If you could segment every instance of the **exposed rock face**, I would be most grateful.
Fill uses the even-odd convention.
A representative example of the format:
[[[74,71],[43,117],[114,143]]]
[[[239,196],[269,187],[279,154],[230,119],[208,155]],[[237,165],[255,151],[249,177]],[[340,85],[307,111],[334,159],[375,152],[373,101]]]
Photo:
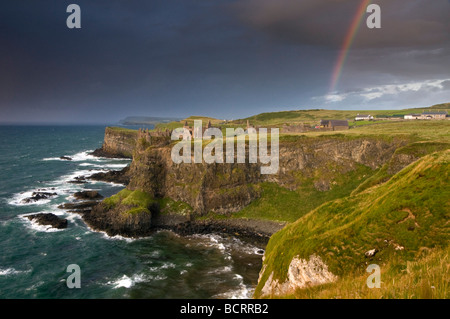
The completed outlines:
[[[389,160],[397,148],[406,144],[405,140],[399,139],[388,142],[382,139],[370,138],[329,137],[301,138],[292,142],[281,142],[278,174],[268,175],[261,175],[261,163],[254,164],[246,163],[241,164],[233,163],[215,164],[197,163],[188,163],[174,164],[171,158],[171,146],[166,143],[139,143],[138,138],[138,131],[121,130],[116,128],[106,128],[104,144],[101,151],[113,156],[129,156],[133,153],[133,160],[129,171],[103,173],[92,175],[90,179],[123,183],[131,190],[141,190],[150,194],[156,198],[166,197],[189,204],[198,216],[208,213],[227,214],[241,210],[260,195],[259,188],[254,186],[261,182],[274,182],[289,189],[293,190],[312,180],[314,187],[320,191],[328,191],[331,187],[330,175],[337,176],[356,170],[360,164],[374,169],[378,168]]]
[[[129,167],[125,167],[125,168],[119,171],[112,171],[96,173],[88,177],[88,179],[99,181],[115,183],[127,185],[130,182]]]
[[[53,214],[49,213],[37,213],[39,214],[29,215],[26,217],[30,220],[35,220],[38,224],[43,225],[48,225],[54,228],[61,229],[67,228],[67,219],[63,219]]]
[[[81,202],[65,203],[58,206],[59,209],[65,209],[69,211],[69,212],[82,214],[89,213],[92,209],[95,206],[99,204],[99,200],[86,200]]]
[[[278,280],[273,280],[273,273],[270,275],[261,291],[261,297],[277,295],[285,295],[293,293],[298,289],[314,286],[336,281],[338,277],[331,273],[326,265],[318,255],[311,255],[309,260],[294,257],[291,262],[288,269],[287,280],[281,284]],[[261,275],[265,272],[265,267],[261,271],[259,280],[261,280]]]
[[[152,220],[152,227],[159,229],[168,229],[182,235],[217,233],[227,234],[266,244],[270,237],[272,235],[283,228],[287,224],[272,221],[258,220],[228,219],[223,219],[193,220],[189,220],[185,217],[178,215],[156,215]]]
[[[72,181],[68,181],[68,183],[75,184],[86,184],[87,182],[85,176],[78,176],[73,178],[75,179]]]
[[[93,152],[92,155],[101,157],[124,158],[131,158],[135,147],[137,142],[138,131],[125,130],[121,130],[116,128],[107,127],[105,130],[104,142],[101,149],[98,149]]]
[[[39,191],[37,192],[33,192],[31,197],[27,198],[22,200],[22,203],[31,203],[44,199],[48,199],[52,197],[57,195],[57,193],[53,192],[54,193],[47,192],[43,192]]]
[[[137,189],[145,191],[155,197],[169,197],[176,201],[182,201],[191,205],[198,214],[204,214],[211,211],[218,213],[227,213],[237,211],[248,205],[251,201],[259,196],[258,190],[248,184],[256,183],[262,179],[258,165],[252,164],[208,164],[204,163],[198,164],[176,164],[171,160],[171,147],[164,147],[160,148],[152,148],[137,153],[130,168],[131,180],[128,189]]]
[[[79,191],[81,192],[77,192],[73,195],[76,199],[83,200],[91,200],[100,199],[104,197],[101,195],[96,191]]]
[[[127,209],[131,208],[120,205],[113,209],[109,209],[102,204],[99,204],[93,208],[90,212],[84,214],[83,217],[84,221],[91,227],[96,230],[104,231],[110,236],[121,235],[129,237],[137,237],[148,236],[153,231],[151,222],[152,220],[152,212],[157,211],[157,207],[152,207],[150,212],[142,211],[143,212],[128,213]]]
[[[277,174],[269,175],[260,174],[261,163],[249,164],[226,163],[222,164],[190,163],[174,164],[171,158],[171,146],[153,147],[135,150],[133,161],[130,167],[130,173],[131,179],[128,188],[132,190],[138,189],[147,192],[156,198],[161,197],[169,197],[176,201],[181,201],[189,204],[199,216],[211,212],[223,214],[239,211],[260,195],[259,190],[255,185],[261,182],[273,182],[290,189],[295,189],[303,184],[307,178],[314,179],[314,186],[321,191],[326,191],[330,189],[330,175],[338,176],[357,169],[358,165],[364,165],[374,169],[378,168],[390,159],[395,150],[406,142],[402,140],[397,140],[390,142],[369,138],[343,139],[333,137],[329,138],[305,138],[295,142],[281,143],[280,148],[279,170]]]

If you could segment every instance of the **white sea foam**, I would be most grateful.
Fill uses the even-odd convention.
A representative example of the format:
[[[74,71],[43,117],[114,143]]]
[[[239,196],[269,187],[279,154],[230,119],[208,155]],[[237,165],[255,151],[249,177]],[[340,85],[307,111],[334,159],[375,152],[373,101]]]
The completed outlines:
[[[108,171],[111,169],[123,168],[129,164],[124,163],[118,164],[108,164],[110,163],[100,164],[83,163],[79,166],[92,166],[92,169],[78,169],[62,176],[52,181],[48,182],[46,186],[15,194],[6,202],[10,205],[17,206],[40,206],[49,204],[55,198],[62,195],[69,195],[77,191],[83,190],[83,186],[79,184],[73,184],[67,182],[74,181],[76,177],[83,176],[88,177],[94,174]],[[24,202],[24,200],[32,197],[33,192],[41,192],[56,193],[56,194],[46,199],[42,199],[28,202]],[[117,186],[123,186],[123,184],[111,182],[95,181],[91,181],[87,179],[86,182],[93,184],[107,184]],[[86,158],[91,159],[92,155],[87,155],[88,151],[79,153],[75,158],[78,159],[76,160]]]
[[[21,274],[30,272],[31,270],[24,271],[20,271],[13,268],[9,268],[3,269],[5,268],[0,268],[0,276],[4,276],[13,275]]]
[[[66,154],[62,156],[67,157],[73,159],[70,161],[63,159],[59,157],[50,157],[42,159],[45,161],[60,161],[77,162],[90,161],[94,162],[117,161],[123,161],[128,159],[120,158],[113,158],[99,157],[89,154],[93,152],[93,150],[92,150],[88,150],[73,154]]]
[[[160,269],[164,269],[175,268],[176,266],[175,264],[168,262],[166,263],[164,263],[161,267],[160,265]]]
[[[116,169],[122,169],[129,165],[128,163],[117,164],[109,163],[82,163],[78,165],[82,167],[92,167],[99,168]]]
[[[18,215],[23,222],[26,227],[31,230],[37,232],[45,232],[49,233],[62,231],[65,229],[59,229],[51,227],[53,226],[47,225],[40,225],[37,221],[26,218],[27,216],[37,214],[35,213],[30,213],[26,214]],[[45,211],[41,213],[50,213]]]
[[[215,298],[224,299],[251,299],[253,295],[255,289],[244,284],[242,275],[236,274],[235,273],[234,279],[238,281],[239,283],[238,288],[229,291],[215,296]]]
[[[83,170],[76,170],[68,174],[62,176],[58,179],[51,183],[57,184],[61,184],[69,181],[73,181],[76,177],[83,176],[87,177],[88,176],[98,173],[105,172],[105,170],[101,169],[94,169],[90,170],[87,169]]]
[[[142,282],[146,280],[145,276],[141,274],[136,274],[131,277],[131,278],[125,275],[124,274],[121,278],[114,280],[116,281],[111,281],[107,282],[108,285],[112,285],[114,290],[115,289],[123,287],[126,288],[130,288],[136,284],[137,283]]]
[[[37,191],[48,192],[57,192],[54,190],[37,189],[33,190],[19,193],[12,196],[12,197],[8,202],[9,205],[18,206],[27,206],[31,205],[38,206],[47,204],[57,195],[51,196],[47,199],[42,199],[34,201],[26,202],[24,202],[24,200],[32,197],[33,192],[39,192]]]
[[[232,270],[233,270],[231,266],[223,266],[225,267],[218,268],[214,270],[207,272],[210,274],[222,274],[232,272]]]
[[[109,240],[117,240],[121,241],[132,242],[138,240],[138,238],[130,238],[119,235],[111,236],[109,236],[106,232],[102,231],[98,231],[91,229],[93,228],[88,227],[91,231],[96,232],[97,232],[101,233],[103,238]]]
[[[195,234],[196,235],[187,236],[194,239],[199,239],[203,240],[196,245],[203,245],[207,247],[213,247],[218,249],[225,253],[227,259],[230,259],[229,253],[234,250],[247,254],[252,255],[264,255],[264,250],[258,247],[248,243],[246,243],[237,238],[225,238],[218,234]]]
[[[99,158],[89,154],[90,153],[94,151],[92,150],[86,150],[88,151],[84,151],[77,153],[73,155],[65,154],[64,156],[73,159],[71,160],[76,162],[81,161],[85,161],[89,160],[91,161],[95,161],[102,160]],[[69,160],[62,159],[59,157],[48,157],[50,158],[45,158],[42,160],[47,161],[67,161]]]
[[[222,298],[227,299],[251,299],[254,291],[254,287],[253,289],[243,284],[241,284],[238,289],[232,290],[216,296],[217,298],[222,299]]]

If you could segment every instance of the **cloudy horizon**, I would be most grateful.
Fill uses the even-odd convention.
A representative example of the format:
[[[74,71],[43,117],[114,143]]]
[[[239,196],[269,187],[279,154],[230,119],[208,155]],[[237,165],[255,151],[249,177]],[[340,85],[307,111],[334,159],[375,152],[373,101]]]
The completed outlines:
[[[366,13],[347,55],[338,83],[330,92],[330,83],[339,53],[361,0],[217,0],[213,1],[183,0],[122,1],[118,0],[24,1],[6,1],[0,5],[0,123],[112,123],[129,116],[182,117],[201,115],[224,119],[242,118],[264,112],[305,109],[368,110],[418,108],[450,101],[450,0],[425,1],[383,0],[371,1],[381,7],[381,29],[368,29],[365,25]],[[74,2],[81,7],[81,29],[68,29],[66,7]]]

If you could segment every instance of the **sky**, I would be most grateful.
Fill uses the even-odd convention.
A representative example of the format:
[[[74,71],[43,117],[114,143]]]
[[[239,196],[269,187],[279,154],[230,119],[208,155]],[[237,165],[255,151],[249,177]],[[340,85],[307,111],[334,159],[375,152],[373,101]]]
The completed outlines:
[[[340,76],[333,88],[331,83],[336,64],[353,21],[363,0],[94,0],[5,0],[0,3],[0,123],[114,123],[128,116],[185,117],[193,115],[209,116],[221,119],[238,119],[264,112],[307,109],[368,110],[424,107],[450,101],[450,0],[374,0],[381,7],[381,29],[368,29],[366,20],[370,13],[363,12],[361,23],[348,50],[344,52],[345,59]],[[73,3],[81,7],[81,29],[69,29],[66,24],[68,5]]]

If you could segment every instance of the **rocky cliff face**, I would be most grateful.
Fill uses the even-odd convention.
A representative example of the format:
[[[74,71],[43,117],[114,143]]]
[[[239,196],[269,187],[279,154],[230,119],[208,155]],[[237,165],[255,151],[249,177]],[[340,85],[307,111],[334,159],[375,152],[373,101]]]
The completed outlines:
[[[195,163],[189,164],[185,163],[175,164],[171,158],[171,146],[142,148],[138,146],[135,150],[133,160],[130,169],[131,180],[128,188],[132,190],[142,190],[156,197],[168,197],[176,201],[181,201],[189,204],[198,216],[211,212],[218,214],[225,214],[238,211],[260,196],[257,184],[261,182],[273,182],[290,189],[295,189],[305,183],[313,183],[318,190],[327,191],[336,176],[355,170],[360,165],[364,165],[374,169],[378,168],[389,160],[396,149],[405,144],[404,140],[383,141],[372,138],[359,138],[321,137],[319,138],[300,138],[294,141],[280,143],[280,149],[279,170],[277,174],[269,175],[264,175],[260,173],[261,164],[243,164],[231,163],[217,164]]]
[[[260,293],[260,297],[269,297],[273,295],[277,295],[280,296],[294,293],[296,289],[300,289],[314,286],[336,281],[339,278],[329,271],[327,266],[319,256],[312,254],[308,260],[297,257],[293,258],[288,268],[287,278],[285,282],[280,282],[273,278],[273,272],[266,281]],[[265,267],[261,270],[259,282],[265,270]]]
[[[131,158],[137,142],[138,138],[138,132],[134,130],[130,130],[121,128],[107,127],[105,130],[104,142],[101,148],[96,150],[93,154],[97,156],[108,157],[118,157]]]
[[[171,146],[157,148],[137,149],[130,170],[131,180],[128,188],[132,190],[139,189],[151,194],[155,197],[168,197],[176,201],[181,201],[189,204],[197,214],[201,215],[210,212],[222,214],[238,211],[258,197],[258,190],[250,184],[259,182],[261,178],[258,165],[250,164],[174,164],[171,158]]]

